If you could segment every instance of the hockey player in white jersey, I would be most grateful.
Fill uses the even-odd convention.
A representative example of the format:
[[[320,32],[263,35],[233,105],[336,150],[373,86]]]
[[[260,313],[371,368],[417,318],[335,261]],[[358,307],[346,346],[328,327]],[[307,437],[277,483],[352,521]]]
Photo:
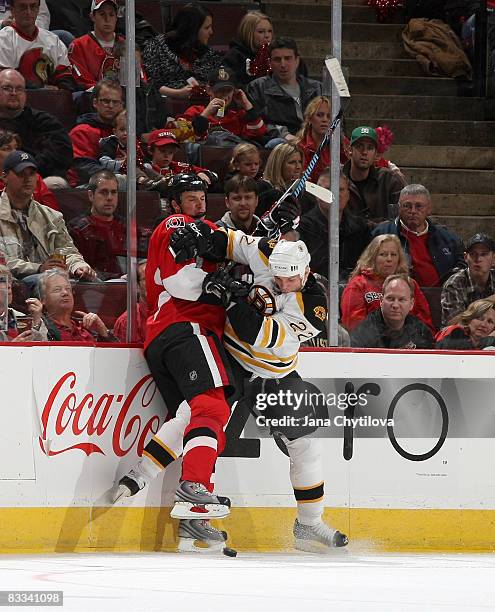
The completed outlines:
[[[236,296],[239,285],[224,269],[208,274],[203,285],[205,293],[218,297],[226,308],[228,317],[224,339],[225,347],[237,364],[241,379],[238,386],[243,390],[244,400],[253,407],[258,390],[277,389],[282,383],[286,387],[300,389],[304,383],[295,371],[300,343],[317,335],[324,329],[326,318],[326,298],[310,273],[309,266],[310,256],[303,242],[276,241],[248,236],[239,231],[218,231],[211,235],[210,230],[200,224],[195,224],[194,233],[198,237],[198,230],[207,236],[208,250],[215,249],[215,258],[221,254],[231,261],[249,266],[255,281],[248,300]],[[298,508],[298,515],[294,525],[295,547],[302,550],[317,551],[347,544],[347,537],[322,522],[324,488],[319,439],[307,437],[308,431],[298,427],[290,430],[278,428],[272,432],[283,439],[290,458],[290,476]],[[166,423],[145,448],[142,459],[137,467],[120,480],[120,495],[133,495],[180,454],[181,433],[188,422],[187,406],[182,406],[176,418]],[[188,229],[182,228],[179,233],[183,235],[173,246],[182,258],[199,255],[207,257],[207,252],[198,253]],[[279,407],[274,416],[282,416],[287,407]],[[242,384],[249,378],[249,385]]]

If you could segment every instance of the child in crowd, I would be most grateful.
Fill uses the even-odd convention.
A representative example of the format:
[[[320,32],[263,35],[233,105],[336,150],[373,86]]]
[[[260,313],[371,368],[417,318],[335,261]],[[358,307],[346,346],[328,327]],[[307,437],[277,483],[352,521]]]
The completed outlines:
[[[198,167],[185,162],[175,161],[174,156],[181,147],[174,134],[170,131],[163,129],[161,130],[155,130],[149,134],[147,144],[149,153],[151,154],[151,163],[144,163],[144,169],[147,176],[152,179],[159,179],[165,177],[169,177],[181,173],[195,173],[209,186],[218,179],[218,176],[213,172],[204,168]]]
[[[230,146],[240,139],[252,140],[262,142],[266,132],[266,126],[258,110],[253,105],[241,89],[237,89],[232,71],[222,66],[210,75],[209,80],[208,93],[211,99],[207,105],[196,105],[189,107],[181,116],[191,122],[197,136],[209,144],[220,146],[225,145]],[[215,132],[221,132],[220,136]]]
[[[224,178],[224,185],[232,178],[237,175],[256,180],[259,184],[261,181],[261,165],[262,161],[259,148],[255,145],[251,143],[244,142],[235,146],[232,152],[232,156],[228,166],[228,171]]]
[[[3,170],[3,164],[6,157],[12,152],[21,147],[21,140],[19,135],[6,129],[0,128],[0,191],[4,191],[5,184],[1,177]],[[33,199],[42,204],[56,210],[60,210],[56,199],[53,193],[44,182],[40,174],[36,172],[36,186],[33,195]]]
[[[202,173],[201,179],[209,184],[217,178],[215,174],[201,168],[184,163],[173,161],[173,156],[180,145],[173,134],[166,130],[155,130],[148,135],[148,149],[152,156],[151,163],[145,163],[145,155],[140,141],[136,141],[136,173],[137,185],[139,189],[158,191],[164,196],[169,182],[164,178],[181,172],[193,172]],[[116,175],[119,185],[119,189],[125,189],[127,177],[127,115],[125,109],[116,116],[114,123],[114,133],[110,136],[100,140],[100,156],[99,163]]]
[[[231,175],[238,174],[251,178],[257,179],[260,177],[261,157],[258,147],[250,143],[239,143],[233,150],[231,159],[229,163],[229,170]]]

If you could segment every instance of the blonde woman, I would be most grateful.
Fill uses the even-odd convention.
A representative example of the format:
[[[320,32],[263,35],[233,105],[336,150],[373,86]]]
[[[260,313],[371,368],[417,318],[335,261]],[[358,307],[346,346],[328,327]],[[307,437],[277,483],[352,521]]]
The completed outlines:
[[[284,143],[276,146],[271,152],[266,163],[263,178],[259,183],[260,190],[258,207],[255,213],[260,217],[264,214],[295,180],[301,177],[303,170],[303,153],[300,148],[292,144]],[[301,211],[305,212],[313,207],[315,200],[303,191],[298,200]]]
[[[408,265],[403,249],[397,236],[390,234],[384,234],[374,238],[363,252],[350,276],[350,280],[343,292],[341,300],[341,323],[349,331],[353,330],[373,311],[379,308],[381,303],[383,283],[387,277],[391,275],[408,273]],[[429,305],[417,282],[412,280],[414,287],[414,304],[411,314],[417,317],[434,332]]]
[[[478,350],[490,347],[495,346],[495,303],[487,299],[481,299],[473,302],[461,313],[453,318],[450,325],[441,330],[436,337],[436,348],[440,349],[459,350]]]
[[[236,40],[230,41],[230,48],[224,58],[224,62],[235,72],[238,83],[240,87],[261,76],[266,76],[269,71],[269,61],[267,49],[273,38],[273,27],[270,17],[259,11],[248,11],[240,22]]]

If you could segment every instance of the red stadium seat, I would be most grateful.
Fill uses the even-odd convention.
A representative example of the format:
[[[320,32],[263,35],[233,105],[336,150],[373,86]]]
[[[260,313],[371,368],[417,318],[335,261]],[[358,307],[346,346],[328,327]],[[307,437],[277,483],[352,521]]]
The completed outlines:
[[[221,219],[221,217],[225,214],[226,210],[225,202],[225,198],[224,194],[212,194],[208,193],[207,198],[207,213],[206,218],[211,221],[215,222]]]
[[[64,90],[28,89],[27,92],[27,104],[35,109],[47,112],[55,116],[68,131],[76,124],[76,113],[71,92]]]
[[[228,166],[232,156],[233,147],[215,147],[204,145],[201,148],[201,166],[218,174],[221,181],[223,181],[228,171],[229,171]]]

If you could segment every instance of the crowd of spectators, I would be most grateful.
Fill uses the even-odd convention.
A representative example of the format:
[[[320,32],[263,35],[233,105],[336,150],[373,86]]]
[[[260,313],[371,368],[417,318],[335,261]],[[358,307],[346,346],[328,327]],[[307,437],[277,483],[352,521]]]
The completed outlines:
[[[126,282],[126,221],[119,213],[118,193],[127,187],[127,122],[123,63],[126,41],[118,26],[120,3],[116,0],[92,0],[88,17],[93,29],[85,33],[49,30],[50,17],[44,0],[11,0],[0,28],[0,252],[3,261],[0,276],[9,287],[8,302],[12,307],[12,284],[32,292],[22,302],[23,314],[5,306],[3,340],[125,341],[127,313],[114,312],[115,337],[97,313],[74,310],[74,282]],[[179,7],[166,33],[147,36],[137,49],[137,191],[155,192],[163,216],[172,212],[167,196],[170,177],[183,172],[194,173],[208,185],[209,193],[225,195],[223,210],[216,208],[217,225],[252,233],[259,220],[306,168],[332,122],[332,109],[319,81],[309,78],[295,40],[275,31],[269,16],[250,10],[240,21],[236,39],[224,41],[224,50],[209,45],[215,23],[206,6],[192,3]],[[484,233],[474,235],[465,245],[453,231],[432,221],[432,199],[427,186],[408,183],[407,177],[392,161],[385,159],[381,126],[362,125],[342,136],[340,160],[339,223],[341,337],[357,347],[398,348],[485,348],[495,336],[495,241]],[[328,202],[303,191],[296,201],[300,216],[299,234],[310,250],[312,271],[323,277],[328,274]],[[55,106],[52,113],[32,107],[28,102],[31,89],[71,96],[75,120],[67,130]],[[146,242],[152,226],[138,228],[140,247],[138,273],[138,340],[143,340],[146,317],[144,277]],[[309,179],[326,190],[330,189],[329,152],[325,147]],[[63,204],[71,188],[85,195],[85,207],[68,218]],[[203,154],[212,146],[228,151],[224,167],[209,167]],[[33,319],[30,330],[17,332],[16,317]]]

